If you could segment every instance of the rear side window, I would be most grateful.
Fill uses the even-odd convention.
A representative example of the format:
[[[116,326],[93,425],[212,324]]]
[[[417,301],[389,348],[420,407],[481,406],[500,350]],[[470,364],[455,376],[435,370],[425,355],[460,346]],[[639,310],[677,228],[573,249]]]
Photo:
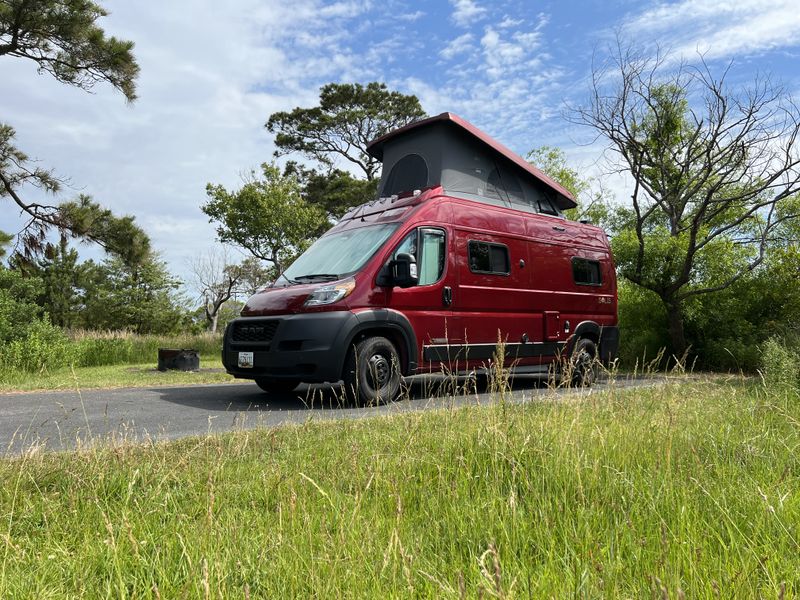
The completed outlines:
[[[579,285],[602,285],[602,280],[600,263],[597,261],[574,257],[572,261],[573,278],[575,283]]]
[[[509,250],[505,245],[472,240],[468,244],[468,258],[471,272],[504,275],[508,275],[510,272]]]

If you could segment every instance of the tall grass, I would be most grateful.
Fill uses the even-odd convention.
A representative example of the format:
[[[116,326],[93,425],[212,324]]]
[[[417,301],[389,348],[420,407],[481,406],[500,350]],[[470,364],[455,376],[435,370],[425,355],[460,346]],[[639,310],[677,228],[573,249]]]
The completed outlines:
[[[108,332],[83,331],[70,333],[70,338],[75,346],[75,366],[100,366],[116,364],[136,364],[156,361],[158,348],[177,348],[198,350],[201,357],[216,358],[220,357],[222,346],[222,338],[220,334],[202,333],[164,336],[156,335],[143,335],[126,332]]]
[[[0,598],[125,597],[147,598],[434,597],[454,598],[673,597],[792,597],[800,592],[800,398],[795,391],[773,390],[742,381],[693,382],[631,391],[615,388],[518,406],[509,402],[365,420],[341,420],[141,446],[116,446],[67,454],[30,453],[0,462]]]
[[[158,348],[181,348],[198,350],[202,358],[219,358],[222,346],[222,339],[220,334],[192,334],[164,336],[135,334],[128,332],[96,332],[92,331],[64,333],[48,325],[40,329],[34,328],[28,337],[3,346],[0,350],[0,378],[3,374],[36,373],[57,370],[66,367],[90,367],[127,364],[156,363]]]

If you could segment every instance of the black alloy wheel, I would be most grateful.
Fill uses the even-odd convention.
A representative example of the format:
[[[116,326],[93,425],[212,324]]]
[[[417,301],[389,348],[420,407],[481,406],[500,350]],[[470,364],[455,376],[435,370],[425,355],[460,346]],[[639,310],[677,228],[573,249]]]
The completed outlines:
[[[596,360],[596,347],[593,341],[587,338],[581,338],[577,343],[573,351],[571,359],[571,385],[574,387],[590,387],[595,382],[597,375]]]
[[[349,399],[359,406],[367,406],[393,400],[400,393],[401,378],[398,352],[392,342],[380,336],[366,338],[358,342],[350,351],[347,358],[343,375],[345,392]]]

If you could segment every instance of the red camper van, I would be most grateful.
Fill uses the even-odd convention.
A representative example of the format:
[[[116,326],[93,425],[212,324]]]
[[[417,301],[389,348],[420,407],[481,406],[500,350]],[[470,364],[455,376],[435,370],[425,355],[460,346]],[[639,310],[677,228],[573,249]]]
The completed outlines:
[[[223,361],[227,371],[236,377],[253,379],[265,391],[290,391],[302,382],[344,382],[345,389],[360,404],[396,396],[402,376],[438,371],[443,364],[455,372],[481,369],[492,359],[498,339],[504,340],[506,361],[518,372],[547,374],[550,364],[563,357],[573,361],[578,378],[590,380],[592,359],[613,360],[618,349],[617,294],[614,266],[606,234],[596,226],[565,220],[563,211],[576,205],[568,191],[471,124],[448,112],[398,129],[372,142],[367,151],[383,163],[378,199],[353,209],[307,250],[270,287],[252,296],[225,332]]]

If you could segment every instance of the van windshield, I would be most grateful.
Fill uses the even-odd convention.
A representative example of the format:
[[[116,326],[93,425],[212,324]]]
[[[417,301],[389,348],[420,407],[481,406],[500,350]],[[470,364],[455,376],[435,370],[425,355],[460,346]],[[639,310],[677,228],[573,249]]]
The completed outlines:
[[[353,273],[362,267],[384,243],[399,225],[395,223],[363,227],[322,236],[283,273],[276,283],[280,284],[319,281],[332,281]]]

